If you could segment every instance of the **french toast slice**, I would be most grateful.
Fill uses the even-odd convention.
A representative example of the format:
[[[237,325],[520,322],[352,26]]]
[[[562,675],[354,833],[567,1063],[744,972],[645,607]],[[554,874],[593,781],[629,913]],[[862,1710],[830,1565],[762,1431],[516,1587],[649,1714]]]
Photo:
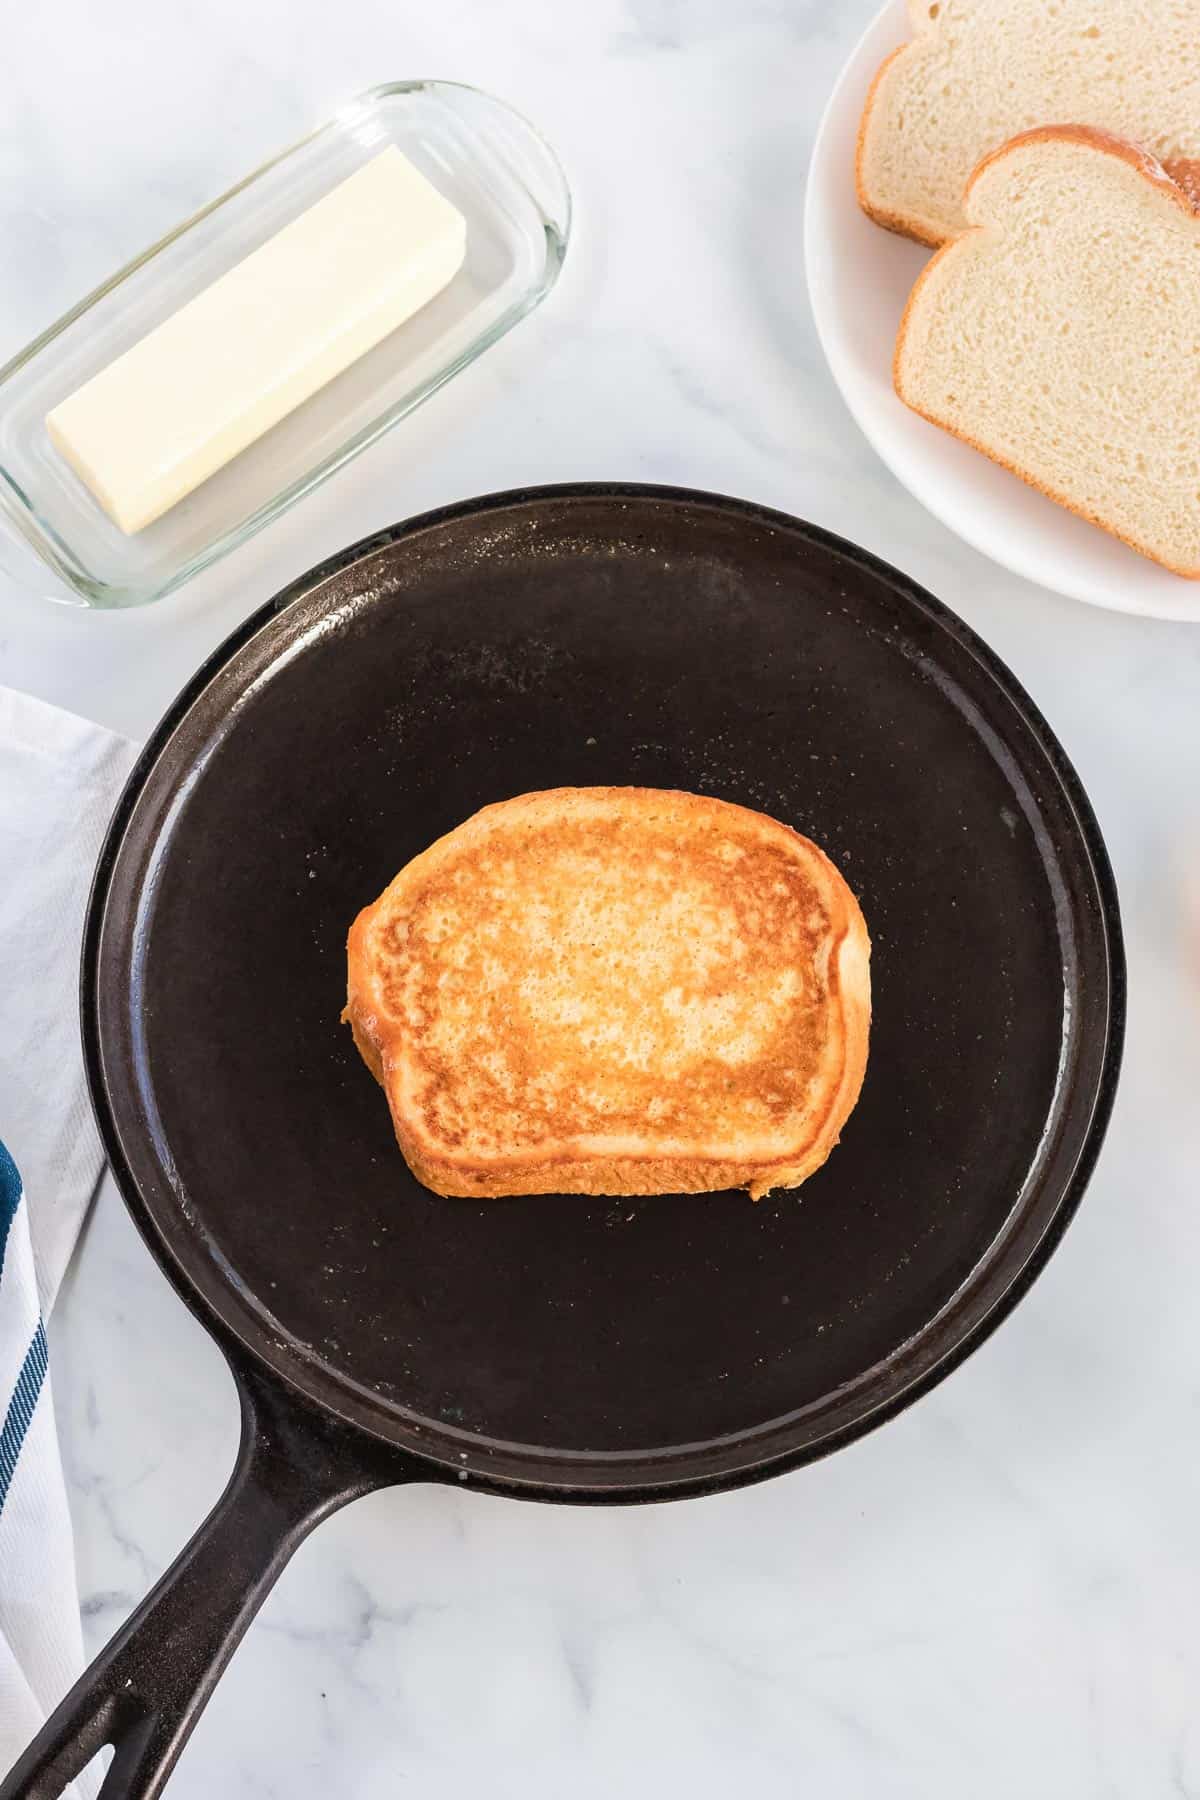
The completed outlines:
[[[776,1187],[796,1187],[827,1159],[858,1096],[866,1066],[870,1011],[869,940],[858,902],[829,859],[808,839],[763,814],[711,798],[648,788],[597,787],[532,793],[486,807],[411,861],[352,925],[348,945],[348,1019],[361,1054],[385,1090],[400,1147],[416,1178],[441,1195],[492,1196],[563,1192],[615,1195],[747,1188],[755,1199]]]

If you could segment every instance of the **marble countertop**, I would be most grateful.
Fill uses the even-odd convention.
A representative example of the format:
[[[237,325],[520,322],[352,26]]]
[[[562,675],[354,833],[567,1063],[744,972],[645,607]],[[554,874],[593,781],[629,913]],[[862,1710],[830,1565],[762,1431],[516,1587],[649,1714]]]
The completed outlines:
[[[141,736],[203,655],[274,589],[334,549],[395,518],[473,492],[570,477],[669,480],[757,498],[854,537],[926,583],[996,646],[1048,715],[1089,787],[1117,868],[1128,934],[1131,998],[1125,1077],[1108,1143],[1080,1217],[1025,1304],[959,1372],[900,1419],[825,1463],[744,1493],[636,1511],[553,1510],[427,1487],[381,1494],[350,1507],[307,1541],[235,1657],[170,1784],[172,1798],[519,1794],[526,1800],[653,1792],[894,1800],[1200,1796],[1200,1451],[1200,1105],[1200,630],[1098,613],[1020,584],[957,542],[901,491],[859,436],[821,363],[803,288],[801,220],[806,158],[823,101],[872,0],[505,0],[399,7],[376,0],[68,2],[9,13],[0,86],[0,355],[6,355],[125,257],[355,91],[384,79],[440,73],[494,88],[538,120],[563,154],[577,197],[577,237],[552,302],[421,413],[273,528],[172,599],[145,611],[100,616],[52,606],[0,582],[0,679]],[[97,1648],[172,1557],[222,1487],[236,1445],[234,1390],[217,1352],[168,1289],[110,1191],[103,1192],[53,1324],[52,1347],[89,1643]]]

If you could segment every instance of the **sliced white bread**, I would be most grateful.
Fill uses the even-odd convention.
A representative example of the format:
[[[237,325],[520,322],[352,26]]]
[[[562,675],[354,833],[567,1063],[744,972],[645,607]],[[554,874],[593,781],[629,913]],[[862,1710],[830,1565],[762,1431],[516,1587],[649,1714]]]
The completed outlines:
[[[968,177],[986,155],[1026,129],[1064,120],[1094,125],[1127,138],[1154,153],[1184,187],[1200,192],[1200,5],[1194,0],[908,0],[914,40],[883,63],[866,103],[857,146],[857,189],[862,208],[879,223],[936,247],[963,229],[962,197]]]
[[[1200,577],[1200,414],[1196,399],[1200,374],[1200,213],[1156,161],[1126,142],[1088,127],[1065,126],[1026,133],[986,159],[967,185],[966,208],[970,229],[929,261],[910,297],[899,331],[894,360],[895,390],[913,410],[969,443],[1050,497],[1181,575]]]

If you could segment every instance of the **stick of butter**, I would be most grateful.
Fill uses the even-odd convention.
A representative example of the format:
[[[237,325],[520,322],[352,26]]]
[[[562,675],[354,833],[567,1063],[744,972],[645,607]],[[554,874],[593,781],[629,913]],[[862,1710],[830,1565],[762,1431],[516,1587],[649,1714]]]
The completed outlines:
[[[45,419],[50,440],[122,530],[131,535],[159,517],[427,303],[451,281],[466,256],[466,220],[396,148],[388,147],[54,408]]]

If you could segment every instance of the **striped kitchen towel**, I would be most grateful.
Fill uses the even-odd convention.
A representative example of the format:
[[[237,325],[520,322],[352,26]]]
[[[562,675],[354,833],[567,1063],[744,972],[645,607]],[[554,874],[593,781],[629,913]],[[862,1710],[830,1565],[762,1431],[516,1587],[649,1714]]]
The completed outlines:
[[[52,1409],[46,1333],[38,1296],[28,1212],[17,1168],[7,1150],[0,1144],[0,1391],[6,1403],[0,1435],[0,1765],[8,1768],[82,1667],[82,1644],[71,1527]]]
[[[82,1643],[72,1530],[52,1399],[47,1321],[102,1170],[102,1157],[88,1105],[78,1030],[78,959],[87,892],[104,830],[135,751],[124,739],[42,703],[0,687],[0,1163],[0,1772],[8,1769],[82,1668]]]

